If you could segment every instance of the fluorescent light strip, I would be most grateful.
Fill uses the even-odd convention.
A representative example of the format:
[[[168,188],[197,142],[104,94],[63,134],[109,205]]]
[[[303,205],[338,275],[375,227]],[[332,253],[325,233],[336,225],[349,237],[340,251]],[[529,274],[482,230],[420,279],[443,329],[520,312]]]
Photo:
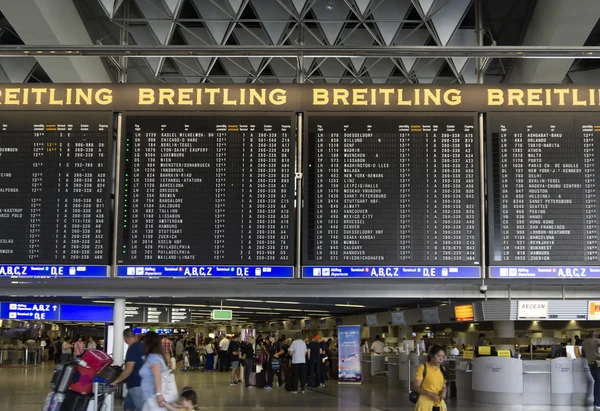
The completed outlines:
[[[367,307],[365,305],[361,305],[345,304],[335,304],[336,307],[342,307],[359,308],[363,308]]]
[[[264,301],[258,300],[254,300],[236,299],[227,299],[224,301],[240,302],[261,303],[265,302]]]
[[[207,305],[197,304],[172,304],[172,306],[183,307],[207,307]]]
[[[299,309],[293,309],[280,307],[278,308],[274,308],[274,309],[282,311],[291,311],[298,312],[302,312],[305,310]]]
[[[326,314],[330,313],[329,311],[321,310],[304,310],[304,312],[309,313],[316,313],[320,314],[324,313]]]
[[[295,305],[299,305],[301,304],[300,302],[284,301],[264,301],[264,303],[275,304],[286,304]]]
[[[238,306],[221,306],[211,305],[207,307],[221,309],[239,309],[243,307]]]
[[[243,307],[243,309],[261,310],[269,311],[273,309],[272,308],[256,307]]]

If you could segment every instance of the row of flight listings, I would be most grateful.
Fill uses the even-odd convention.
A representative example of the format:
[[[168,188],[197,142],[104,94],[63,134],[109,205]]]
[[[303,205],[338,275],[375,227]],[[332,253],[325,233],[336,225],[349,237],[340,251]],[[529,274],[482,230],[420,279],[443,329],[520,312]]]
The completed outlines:
[[[295,257],[296,118],[288,114],[126,114],[119,147],[114,147],[112,113],[16,112],[4,117],[0,134],[0,275],[34,277],[106,277],[114,264],[117,277],[236,277],[293,278]],[[480,163],[476,115],[461,113],[372,113],[363,115],[306,113],[303,151],[302,276],[313,278],[479,278],[481,274]],[[502,278],[600,278],[598,185],[600,177],[600,120],[588,113],[489,113],[487,119],[485,168],[487,176],[487,250],[490,277]],[[114,153],[119,153],[116,221],[111,217]]]

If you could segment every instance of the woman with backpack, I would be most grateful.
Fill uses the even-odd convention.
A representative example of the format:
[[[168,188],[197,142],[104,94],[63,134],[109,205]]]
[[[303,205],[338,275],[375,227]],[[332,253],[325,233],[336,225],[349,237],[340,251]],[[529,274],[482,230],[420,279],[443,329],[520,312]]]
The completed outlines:
[[[416,371],[415,380],[413,384],[413,391],[417,392],[419,396],[416,406],[415,411],[446,411],[447,409],[444,400],[446,396],[447,389],[446,385],[447,381],[447,376],[446,371],[442,364],[445,362],[445,350],[440,346],[436,345],[431,348],[427,357],[427,363],[419,366]]]

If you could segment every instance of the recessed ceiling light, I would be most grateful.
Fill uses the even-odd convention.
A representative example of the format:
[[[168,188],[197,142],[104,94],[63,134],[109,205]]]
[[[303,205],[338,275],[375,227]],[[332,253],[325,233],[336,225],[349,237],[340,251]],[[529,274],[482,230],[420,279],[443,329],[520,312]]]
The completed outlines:
[[[352,307],[359,308],[363,308],[367,307],[365,305],[353,304],[335,304],[336,307]]]
[[[300,302],[286,301],[264,301],[264,303],[275,304],[284,304],[297,305],[301,304]]]

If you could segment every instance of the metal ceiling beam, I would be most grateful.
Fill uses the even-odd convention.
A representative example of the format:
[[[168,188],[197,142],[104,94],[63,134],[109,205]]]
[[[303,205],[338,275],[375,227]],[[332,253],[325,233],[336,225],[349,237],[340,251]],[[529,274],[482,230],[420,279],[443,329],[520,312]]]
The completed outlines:
[[[50,57],[67,56],[71,57],[86,56],[114,57],[118,56],[139,57],[230,57],[297,57],[301,53],[305,57],[325,58],[329,57],[342,58],[360,57],[383,58],[411,57],[432,58],[468,57],[513,58],[563,58],[596,59],[600,58],[600,46],[579,46],[575,47],[557,46],[485,46],[481,47],[469,46],[318,46],[263,46],[245,45],[205,46],[181,45],[158,46],[128,45],[124,46],[114,45],[91,45],[75,46],[51,45],[47,46],[25,45],[12,46],[2,45],[0,49],[0,56],[11,57]]]

